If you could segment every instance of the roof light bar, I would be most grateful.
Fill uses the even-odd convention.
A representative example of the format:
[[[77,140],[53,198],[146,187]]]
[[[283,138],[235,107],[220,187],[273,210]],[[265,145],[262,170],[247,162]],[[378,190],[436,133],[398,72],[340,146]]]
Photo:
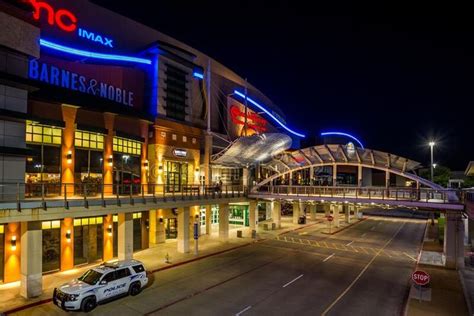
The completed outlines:
[[[297,132],[289,128],[279,120],[269,111],[265,108],[252,99],[247,96],[247,97],[242,93],[237,90],[234,90],[234,94],[235,94],[239,96],[245,100],[245,99],[252,104],[269,116],[277,123],[287,131],[292,134],[302,138],[303,138],[307,137],[305,135]]]
[[[54,50],[63,52],[69,54],[91,58],[106,60],[111,61],[116,61],[129,62],[143,64],[151,65],[152,61],[148,59],[141,58],[129,56],[110,54],[99,53],[82,50],[65,46],[53,42],[47,41],[49,40],[40,39],[40,46],[46,47]]]
[[[355,141],[359,144],[362,149],[364,149],[364,147],[360,140],[358,139],[354,136],[347,133],[334,131],[332,132],[325,132],[321,133],[321,136],[344,136],[349,138]]]

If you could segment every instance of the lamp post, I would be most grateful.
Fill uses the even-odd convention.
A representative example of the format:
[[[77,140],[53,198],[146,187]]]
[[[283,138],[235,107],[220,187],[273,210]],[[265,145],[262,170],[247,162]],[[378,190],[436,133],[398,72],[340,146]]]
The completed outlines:
[[[434,146],[437,144],[433,141],[430,141],[429,143],[431,154],[431,162],[430,166],[431,176],[431,180],[433,183],[434,175],[434,171],[433,156],[433,152]]]

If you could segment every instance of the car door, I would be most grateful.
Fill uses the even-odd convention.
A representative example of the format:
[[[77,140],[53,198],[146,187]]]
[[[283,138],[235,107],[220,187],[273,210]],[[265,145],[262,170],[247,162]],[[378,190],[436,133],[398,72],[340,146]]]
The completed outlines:
[[[130,270],[127,266],[127,268],[124,268],[116,270],[117,291],[117,295],[126,293],[128,290],[130,282],[130,278],[131,274]]]
[[[97,292],[97,297],[98,301],[100,301],[113,297],[117,295],[117,287],[118,283],[116,273],[116,271],[112,271],[105,274],[105,275],[99,283],[99,288]]]

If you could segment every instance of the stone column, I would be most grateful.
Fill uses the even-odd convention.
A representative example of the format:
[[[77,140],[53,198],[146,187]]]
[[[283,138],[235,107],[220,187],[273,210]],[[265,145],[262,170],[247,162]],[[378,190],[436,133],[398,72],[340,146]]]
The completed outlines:
[[[316,219],[316,204],[312,204],[308,207],[310,207],[310,219],[313,221],[317,220]]]
[[[189,253],[189,239],[190,211],[190,207],[178,208],[178,226],[177,247],[177,251],[181,253]]]
[[[345,214],[345,218],[347,223],[350,224],[351,220],[350,208],[351,206],[346,204],[346,205],[342,206],[344,207]]]
[[[329,203],[325,203],[327,204],[323,204],[324,214],[325,212],[325,217],[329,216],[331,211],[331,208]]]
[[[64,193],[64,185],[66,185],[66,191],[68,195],[74,195],[74,179],[75,151],[74,143],[75,133],[75,126],[77,110],[77,107],[63,104],[62,107],[62,112],[63,120],[65,124],[65,128],[63,130],[61,151],[61,155],[60,159],[61,163],[61,182],[62,186],[61,188],[61,192]],[[71,159],[69,162],[66,158],[71,153]]]
[[[149,167],[148,154],[147,156],[148,148],[148,137],[149,124],[146,120],[141,120],[140,123],[140,134],[143,139],[144,137],[144,143],[142,144],[141,157],[141,167],[140,165],[141,173],[141,183],[145,194],[148,193],[148,185]]]
[[[206,234],[210,236],[212,232],[212,206],[210,205],[206,205],[205,217],[206,225]]]
[[[113,142],[114,132],[115,114],[107,112],[103,114],[104,118],[104,127],[108,130],[108,134],[106,135],[104,140],[103,163],[103,174],[104,194],[109,195],[113,194],[113,182],[114,178],[113,169],[113,163],[117,163],[112,161],[112,165],[109,164],[109,159],[113,158]]]
[[[220,204],[219,207],[219,238],[222,239],[228,239],[229,235],[229,205],[227,204]]]
[[[272,220],[274,224],[275,222],[276,229],[282,228],[281,227],[281,203],[278,201],[273,201],[267,204],[270,204],[272,212]]]
[[[266,214],[265,219],[268,220],[272,218],[272,211],[273,207],[271,202],[265,202]]]
[[[301,212],[300,207],[300,202],[298,201],[294,202],[293,203],[293,224],[298,224],[298,220]]]
[[[331,206],[330,206],[332,210],[333,222],[334,227],[338,228],[339,226],[340,228],[340,223],[339,216],[342,206],[335,204],[331,204]]]
[[[42,236],[41,221],[36,221],[34,222],[21,222],[21,274],[20,295],[27,299],[39,296],[42,294]]]
[[[462,217],[460,213],[447,211],[446,213],[446,217],[444,233],[444,251],[446,258],[446,267],[453,269],[460,269],[464,268],[464,226],[462,222]]]
[[[118,241],[118,260],[128,260],[133,258],[133,213],[119,213],[118,216],[118,237],[117,235]]]
[[[243,168],[243,185],[244,187],[248,187],[249,183],[249,169],[247,168]]]
[[[257,202],[255,201],[251,201],[249,204],[249,226],[251,233],[254,229],[256,232],[258,225],[258,211]]]
[[[333,181],[332,186],[337,186],[337,166],[335,163],[333,166]]]
[[[358,167],[358,186],[361,187],[362,187],[363,183],[363,168],[360,164]]]

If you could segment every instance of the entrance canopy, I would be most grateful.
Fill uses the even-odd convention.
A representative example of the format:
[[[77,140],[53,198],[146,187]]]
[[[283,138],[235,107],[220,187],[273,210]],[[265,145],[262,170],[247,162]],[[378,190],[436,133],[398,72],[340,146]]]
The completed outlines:
[[[266,133],[262,134],[257,134],[250,136],[238,138],[225,149],[212,157],[212,163],[215,164],[232,167],[247,167],[255,164],[259,162],[266,162],[273,158],[273,157],[290,148],[292,141],[290,137],[284,134],[278,133]]]

